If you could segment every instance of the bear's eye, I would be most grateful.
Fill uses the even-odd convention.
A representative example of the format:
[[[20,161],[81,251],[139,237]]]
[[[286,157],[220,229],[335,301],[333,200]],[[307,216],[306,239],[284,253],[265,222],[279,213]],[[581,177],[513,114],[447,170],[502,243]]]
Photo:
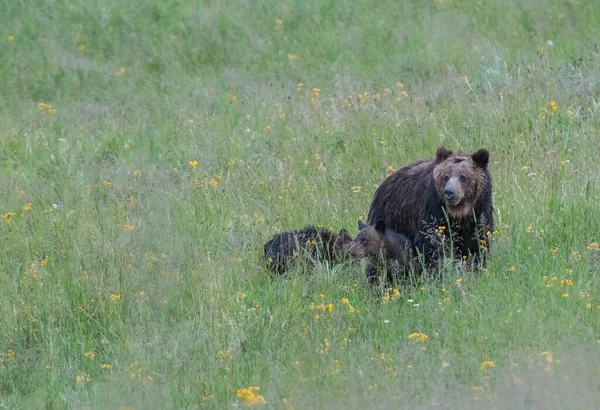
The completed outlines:
[[[447,175],[445,176],[443,177],[445,178],[443,178],[446,183],[449,179],[449,176]]]
[[[361,240],[360,241],[362,245],[367,245],[368,243],[368,239],[366,238],[361,238]]]
[[[467,180],[466,176],[462,175],[461,175],[459,179],[460,179],[460,181],[464,183],[464,182],[468,181]]]

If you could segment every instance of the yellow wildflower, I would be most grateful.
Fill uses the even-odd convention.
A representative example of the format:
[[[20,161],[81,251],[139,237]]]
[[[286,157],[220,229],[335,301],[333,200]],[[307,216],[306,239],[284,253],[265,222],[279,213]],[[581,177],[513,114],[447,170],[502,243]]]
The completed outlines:
[[[40,267],[44,267],[48,264],[49,260],[49,257],[46,255],[44,259],[40,262]]]
[[[260,391],[260,387],[256,386],[252,386],[254,387],[250,387],[237,390],[236,394],[238,398],[242,399],[249,407],[259,404],[265,404],[264,396],[255,394],[256,392]]]
[[[83,355],[87,358],[92,361],[95,359],[95,354],[92,352],[87,352]]]
[[[428,337],[426,334],[422,333],[418,332],[420,333],[412,333],[408,336],[410,340],[411,338],[416,343],[424,342]]]
[[[485,370],[485,369],[494,368],[495,366],[496,365],[492,362],[488,360],[486,360],[481,364],[481,368]]]

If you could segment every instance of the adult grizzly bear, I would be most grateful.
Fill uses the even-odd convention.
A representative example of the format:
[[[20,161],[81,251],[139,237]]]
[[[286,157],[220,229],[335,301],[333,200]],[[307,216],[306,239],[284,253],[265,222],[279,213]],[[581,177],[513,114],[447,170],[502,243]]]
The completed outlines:
[[[393,230],[406,235],[413,245],[413,249],[424,258],[425,265],[430,268],[435,268],[440,260],[450,248],[457,259],[470,258],[471,264],[478,267],[485,265],[485,253],[489,247],[489,232],[493,232],[492,184],[488,168],[489,152],[483,148],[472,154],[454,152],[440,146],[437,150],[435,158],[414,162],[398,170],[383,181],[376,191],[368,216],[368,223],[372,225],[381,220]]]

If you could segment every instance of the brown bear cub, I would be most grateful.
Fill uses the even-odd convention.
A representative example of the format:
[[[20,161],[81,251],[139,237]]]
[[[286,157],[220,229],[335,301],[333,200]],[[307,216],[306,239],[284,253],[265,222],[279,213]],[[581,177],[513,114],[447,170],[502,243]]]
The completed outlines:
[[[323,229],[318,229],[314,227],[308,227],[302,230],[283,232],[276,235],[264,245],[264,258],[269,269],[275,273],[283,273],[289,268],[295,265],[299,258],[304,257],[313,262],[320,262],[329,261],[335,263],[343,261],[348,255],[345,248],[354,240],[344,228],[338,233]]]
[[[460,260],[468,258],[469,262],[476,267],[485,266],[485,255],[489,247],[489,235],[493,228],[492,183],[488,169],[489,155],[487,150],[481,149],[472,154],[451,151],[441,147],[437,149],[435,158],[417,161],[403,167],[383,181],[377,189],[369,210],[368,223],[374,224],[381,220],[390,228],[406,235],[412,243],[413,248],[424,260],[427,267],[435,268],[440,260],[450,249],[454,252],[453,257]]]
[[[368,260],[366,271],[367,278],[369,283],[378,283],[381,276],[389,281],[402,279],[407,275],[410,268],[411,258],[411,244],[407,237],[392,230],[386,226],[384,221],[380,220],[374,225],[365,225],[360,219],[358,222],[359,232],[352,243],[347,248],[348,252],[355,260],[366,259]]]

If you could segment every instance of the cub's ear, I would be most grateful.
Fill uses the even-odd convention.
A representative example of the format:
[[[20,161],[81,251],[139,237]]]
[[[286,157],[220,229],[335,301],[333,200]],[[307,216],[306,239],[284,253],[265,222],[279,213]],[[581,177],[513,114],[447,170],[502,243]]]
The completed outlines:
[[[348,231],[345,229],[341,229],[341,230],[339,233],[339,237],[343,239],[343,240],[347,240],[352,241],[353,239],[350,235]]]
[[[436,152],[436,158],[437,162],[440,162],[446,160],[453,152],[449,150],[442,146],[443,147],[439,147]]]
[[[489,160],[489,152],[485,149],[482,148],[473,154],[472,155],[472,160],[477,164],[482,167],[484,167],[488,164]]]
[[[361,220],[358,220],[358,226],[359,230],[365,229],[364,228],[368,226],[362,222],[364,221]]]
[[[381,234],[384,234],[385,232],[386,226],[384,221],[383,220],[379,220],[376,224],[375,227],[376,231]]]

